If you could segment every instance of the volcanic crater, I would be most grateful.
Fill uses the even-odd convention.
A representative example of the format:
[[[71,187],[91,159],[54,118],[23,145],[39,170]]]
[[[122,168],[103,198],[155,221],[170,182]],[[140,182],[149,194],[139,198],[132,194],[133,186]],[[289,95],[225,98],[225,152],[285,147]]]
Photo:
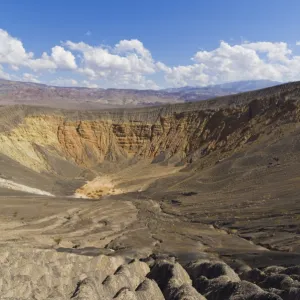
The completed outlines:
[[[300,82],[295,82],[256,91],[197,102],[143,108],[81,111],[20,105],[0,107],[0,187],[1,299],[209,299],[258,299],[300,299],[300,238],[300,188]]]

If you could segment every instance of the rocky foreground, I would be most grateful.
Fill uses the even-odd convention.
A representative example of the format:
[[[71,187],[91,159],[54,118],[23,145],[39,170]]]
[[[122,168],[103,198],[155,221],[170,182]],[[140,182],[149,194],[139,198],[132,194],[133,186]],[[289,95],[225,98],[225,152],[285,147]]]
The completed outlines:
[[[104,255],[94,256],[58,252],[53,250],[33,250],[17,249],[1,249],[1,280],[0,284],[1,298],[7,300],[24,299],[82,299],[97,300],[104,299],[145,300],[206,300],[295,300],[300,299],[300,266],[287,267],[271,266],[262,269],[252,268],[245,264],[239,263],[234,270],[227,264],[219,260],[203,259],[182,264],[173,257],[154,255],[144,258],[130,260],[120,256],[110,256]]]
[[[109,199],[99,201],[64,198],[30,197],[5,196],[0,198],[1,203],[0,216],[0,260],[1,264],[0,277],[0,299],[8,300],[77,299],[95,300],[106,299],[129,299],[157,300],[161,299],[210,300],[295,300],[300,299],[300,266],[296,265],[300,260],[300,254],[275,251],[256,245],[240,236],[204,223],[194,223],[186,217],[169,214],[161,210],[159,203],[152,200],[141,200],[128,201]]]

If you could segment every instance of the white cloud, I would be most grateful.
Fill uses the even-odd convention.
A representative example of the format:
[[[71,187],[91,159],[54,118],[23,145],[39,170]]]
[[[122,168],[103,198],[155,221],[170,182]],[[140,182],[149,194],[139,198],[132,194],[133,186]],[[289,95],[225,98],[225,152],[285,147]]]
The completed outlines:
[[[209,85],[211,80],[212,80],[213,76],[214,75],[210,76],[204,73],[205,67],[205,65],[201,64],[193,64],[195,65],[181,66],[174,67],[167,71],[165,77],[166,81],[172,85],[173,86],[187,86],[185,85],[202,86]]]
[[[96,78],[97,76],[96,71],[95,73],[92,69],[88,68],[78,68],[77,72],[81,74],[86,76],[91,79]],[[100,75],[103,76],[105,75],[104,71],[103,74]]]
[[[22,79],[23,81],[28,82],[40,83],[40,82],[37,75],[32,74],[28,73],[24,73]]]
[[[30,60],[33,56],[33,53],[29,52],[28,54],[24,48],[22,42],[15,38],[10,36],[7,32],[1,29],[0,30],[0,63],[10,64],[15,66],[20,65],[21,65],[26,61]]]
[[[25,65],[36,71],[41,70],[53,70],[57,69],[68,70],[75,70],[77,67],[75,57],[71,52],[64,49],[64,48],[60,46],[56,46],[51,49],[51,53],[50,57],[46,52],[43,53],[41,58],[39,59],[32,59],[26,62]]]
[[[159,62],[156,63],[156,67],[158,71],[162,71],[167,73],[171,72],[172,69],[171,68],[167,66],[163,63],[159,61]]]
[[[158,86],[145,77],[148,75],[153,74],[158,70],[149,50],[145,48],[141,42],[137,40],[122,40],[111,49],[103,46],[91,46],[83,42],[75,43],[71,41],[67,41],[65,44],[70,50],[80,52],[82,58],[80,67],[77,71],[91,79],[100,79],[111,83],[110,85],[116,85],[120,87],[137,87],[144,88],[147,83],[151,86]]]
[[[116,88],[124,88],[143,89],[159,89],[160,87],[152,80],[148,79],[144,76],[141,74],[135,73],[131,73],[133,74],[123,74],[118,77],[118,81],[111,83],[112,86]]]
[[[115,46],[115,52],[118,53],[122,54],[123,53],[128,53],[135,52],[142,57],[149,59],[151,61],[152,61],[152,57],[150,51],[144,47],[143,43],[136,39],[131,39],[133,40],[122,40],[117,44]]]
[[[165,72],[165,78],[168,83],[174,86],[193,85],[205,86],[206,85],[232,81],[258,79],[265,79],[281,81],[285,81],[300,80],[300,56],[293,56],[292,51],[287,44],[282,42],[278,43],[264,42],[249,43],[249,42],[236,45],[230,45],[222,40],[219,47],[211,51],[198,51],[192,59],[193,64],[184,66],[178,66],[170,68],[159,67]]]
[[[289,55],[292,54],[292,50],[289,49],[287,43],[282,42],[276,43],[266,42],[262,42],[250,43],[249,42],[242,44],[243,45],[241,46],[247,49],[252,49],[259,53],[266,53],[269,60],[272,61],[285,61],[287,60]]]
[[[11,79],[10,75],[8,74],[4,71],[2,66],[0,64],[0,79],[7,79],[7,80]]]
[[[75,71],[83,77],[82,83],[86,86],[96,87],[97,83],[91,83],[91,80],[99,80],[103,85],[126,88],[158,88],[158,84],[146,77],[149,75],[154,74],[159,70],[149,50],[145,48],[142,42],[136,39],[130,40],[122,40],[112,48],[101,46],[92,46],[83,42],[75,43],[69,40],[63,45],[69,49],[67,50],[61,45],[52,47],[50,54],[44,51],[40,57],[35,58],[33,53],[26,51],[21,41],[11,36],[6,31],[0,30],[0,63],[10,66],[13,71],[17,71],[21,68],[28,68],[41,74],[46,71],[56,72],[64,70]],[[64,78],[61,72],[57,79],[49,83],[57,85],[66,85],[73,86],[78,85],[78,81],[68,78]],[[39,80],[28,72],[24,72],[22,80],[33,81]],[[74,53],[77,54],[78,66]],[[6,76],[2,70],[1,77]]]
[[[50,81],[50,84],[56,86],[63,86],[67,87],[78,86],[78,81],[74,79],[70,78],[67,78],[59,77],[54,80]]]
[[[19,67],[14,65],[10,65],[10,68],[15,71],[18,71],[19,69]]]
[[[87,51],[93,49],[93,47],[83,42],[75,43],[71,41],[67,41],[66,43],[65,41],[65,45],[70,49],[75,51],[79,51],[82,52]]]
[[[77,67],[74,55],[69,51],[66,51],[63,47],[59,46],[56,46],[52,48],[51,60],[52,59],[56,64],[57,68],[66,69],[76,69]]]
[[[99,88],[99,86],[95,83],[93,83],[87,80],[82,80],[84,81],[80,82],[80,86],[91,88]]]
[[[91,36],[92,34],[92,32],[88,30],[85,34],[87,36]]]
[[[83,42],[75,43],[68,41],[65,44],[68,48],[74,51],[80,51],[83,57],[82,62],[83,68],[92,70],[102,78],[104,70],[106,75],[112,74],[117,75],[118,72],[125,73],[141,73],[150,74],[155,72],[155,65],[150,53],[147,49],[145,49],[142,43],[137,40],[124,40],[119,43],[111,50],[101,46],[97,47],[93,47]]]
[[[45,51],[40,58],[35,59],[33,52],[27,52],[24,47],[21,41],[11,36],[4,30],[0,29],[0,63],[10,65],[12,69],[17,70],[21,67],[27,67],[35,71],[42,70],[65,69],[77,69],[75,58],[71,52],[66,50],[60,46],[56,46],[52,48],[50,57]]]
[[[272,42],[264,41],[256,42],[242,41],[241,43],[232,45],[224,41],[215,49],[208,51],[202,50],[195,53],[190,64],[169,66],[162,62],[154,60],[150,51],[138,39],[122,40],[112,46],[96,46],[81,42],[68,41],[60,45],[56,45],[42,53],[40,57],[35,57],[33,53],[25,49],[21,40],[11,36],[7,31],[0,29],[0,77],[9,79],[20,78],[27,81],[38,82],[47,71],[57,75],[57,79],[49,84],[73,86],[130,88],[157,89],[160,85],[152,79],[164,76],[164,82],[159,82],[163,87],[170,86],[180,86],[189,85],[202,86],[240,80],[263,79],[286,81],[300,80],[300,56],[294,55],[290,46],[284,42]],[[300,41],[296,41],[296,45],[300,46]],[[92,35],[89,30],[85,35]],[[76,80],[71,78],[76,74]]]
[[[31,60],[29,60],[23,63],[24,66],[26,66],[35,71],[46,70],[46,71],[58,69],[54,61],[51,60],[51,59],[46,52],[44,52],[41,57],[42,58]]]

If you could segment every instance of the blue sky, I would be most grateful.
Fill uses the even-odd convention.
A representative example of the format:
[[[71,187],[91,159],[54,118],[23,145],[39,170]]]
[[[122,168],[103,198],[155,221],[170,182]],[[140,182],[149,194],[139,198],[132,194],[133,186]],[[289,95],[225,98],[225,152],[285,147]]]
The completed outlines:
[[[114,0],[108,1],[68,1],[8,0],[0,4],[0,76],[4,78],[39,82],[57,85],[80,85],[94,87],[159,88],[174,86],[191,85],[204,86],[228,81],[254,79],[266,79],[282,81],[300,80],[300,47],[296,42],[300,41],[299,24],[300,2],[295,0],[285,1],[274,0],[248,1],[203,1],[199,0],[153,1]]]

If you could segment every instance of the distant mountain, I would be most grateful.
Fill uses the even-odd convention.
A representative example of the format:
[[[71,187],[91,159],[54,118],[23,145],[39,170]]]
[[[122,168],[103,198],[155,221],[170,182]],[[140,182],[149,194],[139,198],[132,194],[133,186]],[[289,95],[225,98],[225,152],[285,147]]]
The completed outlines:
[[[145,106],[159,104],[183,102],[178,95],[170,94],[166,92],[153,90],[114,89],[100,89],[80,87],[64,87],[50,86],[42,84],[1,80],[0,78],[0,105],[5,105],[22,104],[54,107],[63,108],[86,109],[109,108],[124,106],[126,107]]]
[[[270,87],[281,84],[283,83],[281,82],[266,80],[250,80],[248,81],[244,81],[230,82],[222,84],[210,86],[212,89],[219,88],[225,90],[229,90],[237,92],[242,92],[260,89]]]
[[[282,84],[281,82],[272,81],[268,80],[250,80],[248,81],[244,81],[230,82],[216,85],[212,85],[204,87],[193,87],[189,86],[177,88],[165,89],[166,92],[171,93],[178,93],[181,95],[180,99],[187,101],[195,101],[233,94],[265,88],[270,87],[277,85]]]
[[[190,86],[172,89],[156,90],[113,89],[99,89],[80,87],[64,87],[50,86],[43,84],[11,81],[0,79],[0,105],[26,104],[31,105],[46,106],[62,108],[89,109],[123,107],[150,106],[169,103],[176,103],[196,101],[253,90],[273,86],[281,83],[266,80],[244,81],[234,82],[204,87],[190,87]]]

